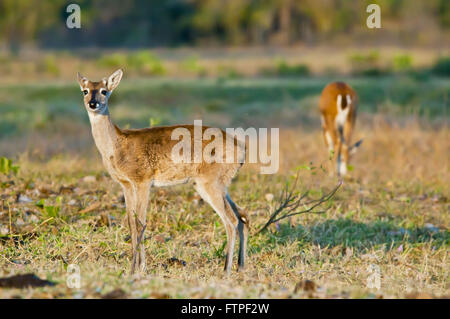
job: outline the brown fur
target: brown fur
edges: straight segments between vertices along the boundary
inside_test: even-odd
[[[239,260],[239,269],[243,268],[248,230],[248,217],[239,210],[228,195],[227,188],[245,160],[245,144],[221,130],[223,138],[223,158],[226,159],[226,141],[233,145],[234,161],[230,163],[205,162],[211,156],[206,156],[201,163],[176,163],[172,161],[171,154],[173,147],[180,141],[171,139],[172,131],[177,128],[185,128],[191,133],[192,159],[194,152],[194,125],[187,125],[165,126],[140,129],[123,130],[112,123],[107,107],[107,103],[109,95],[119,83],[123,73],[119,70],[108,78],[98,82],[92,82],[79,75],[78,80],[82,91],[89,90],[88,94],[84,96],[84,103],[90,118],[94,140],[102,156],[103,162],[113,179],[120,183],[124,191],[132,243],[133,257],[132,272],[135,272],[135,263],[141,271],[145,270],[145,246],[139,239],[145,230],[149,190],[150,186],[171,185],[192,181],[197,192],[211,205],[221,218],[225,226],[227,234],[227,255],[225,269],[229,272],[231,268],[235,239],[238,231],[240,239]],[[98,92],[105,89],[109,91],[107,95],[97,94],[93,95],[94,90]],[[99,108],[92,109],[89,103],[95,100]],[[202,155],[204,147],[211,141],[202,141]],[[209,127],[203,127],[203,132]],[[244,158],[238,158],[238,153]]]
[[[171,134],[174,129],[179,128],[184,128],[188,129],[191,135],[191,146],[192,152],[191,156],[192,162],[194,158],[193,149],[194,125],[177,125],[171,126],[148,128],[136,130],[122,130],[116,126],[117,140],[116,150],[114,156],[110,159],[115,168],[121,173],[126,175],[135,182],[166,181],[196,177],[214,175],[227,187],[238,170],[242,166],[238,163],[229,164],[225,163],[206,163],[204,160],[202,163],[173,163],[171,159],[171,150],[179,140],[171,140]],[[223,148],[225,149],[227,135],[222,129],[223,139]],[[203,145],[202,150],[211,141],[202,141]],[[235,148],[239,143],[235,138]],[[203,126],[203,132],[209,127]],[[225,153],[223,157],[225,162]]]
[[[357,109],[358,97],[355,91],[347,84],[343,82],[334,82],[327,85],[323,90],[320,97],[319,107],[322,117],[322,123],[324,140],[326,145],[334,150],[334,156],[335,160],[340,160],[341,154],[343,162],[347,164],[349,163],[349,151],[351,143],[352,133],[355,122]],[[336,123],[336,118],[338,113],[337,102],[338,95],[342,95],[342,109],[344,110],[348,107],[350,108],[346,121],[342,128],[342,138]],[[350,105],[347,105],[346,96],[348,93],[351,97],[351,101]],[[332,145],[329,145],[327,134],[331,137]]]

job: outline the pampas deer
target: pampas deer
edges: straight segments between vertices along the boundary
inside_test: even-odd
[[[125,199],[128,222],[131,234],[132,253],[133,257],[131,269],[132,274],[137,269],[143,272],[146,268],[144,243],[142,239],[146,226],[146,217],[149,193],[151,186],[168,186],[191,181],[199,194],[215,211],[221,218],[226,230],[227,238],[225,270],[229,273],[231,269],[234,249],[237,233],[240,240],[239,244],[238,265],[240,270],[244,267],[248,232],[248,218],[231,199],[227,192],[227,188],[245,160],[245,145],[234,137],[225,134],[222,130],[224,143],[231,141],[233,154],[241,154],[241,158],[231,163],[223,161],[213,161],[207,157],[200,161],[182,162],[174,162],[171,156],[173,148],[177,142],[171,138],[173,130],[181,128],[193,133],[198,127],[191,125],[181,125],[128,130],[122,129],[112,123],[108,108],[108,99],[113,91],[119,84],[123,74],[122,70],[117,70],[112,75],[97,82],[93,82],[78,73],[78,81],[84,96],[84,105],[88,113],[95,143],[102,157],[103,163],[112,178],[120,184],[123,189]],[[206,149],[205,141],[200,141],[202,150]],[[203,131],[208,128],[202,127]],[[193,144],[197,141],[191,140]]]
[[[336,167],[338,176],[342,176],[346,175],[349,162],[349,155],[355,152],[362,142],[362,139],[350,147],[352,133],[356,118],[358,97],[355,91],[348,84],[341,82],[334,82],[327,85],[323,90],[320,97],[319,106],[321,114],[321,119],[323,130],[324,141],[329,150],[333,152],[337,167]]]

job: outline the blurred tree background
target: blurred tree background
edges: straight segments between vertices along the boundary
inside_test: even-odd
[[[35,46],[41,48],[78,48],[82,47],[119,48],[198,46],[256,46],[261,45],[288,46],[302,44],[328,44],[337,45],[377,43],[387,45],[442,46],[448,43],[450,20],[450,0],[360,0],[356,1],[336,0],[131,0],[82,0],[78,1],[52,0],[0,0],[0,38],[5,49],[16,52],[23,46]],[[382,13],[382,29],[376,30],[366,28],[367,13],[366,8],[369,3],[379,3]],[[65,22],[69,14],[65,9],[72,2],[81,6],[81,29],[67,29]]]

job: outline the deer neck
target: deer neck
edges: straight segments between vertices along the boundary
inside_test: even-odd
[[[103,113],[98,113],[88,112],[92,130],[93,137],[96,145],[101,154],[103,158],[108,158],[113,155],[116,147],[117,139],[117,133],[113,124],[110,117],[108,110],[106,109]]]

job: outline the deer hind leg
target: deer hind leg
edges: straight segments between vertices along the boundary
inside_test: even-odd
[[[235,215],[232,209],[226,209],[227,202],[225,197],[226,193],[225,187],[216,181],[212,182],[196,181],[195,185],[195,189],[205,201],[210,204],[210,205],[220,217],[225,227],[227,236],[226,253],[225,272],[230,273],[231,271],[234,248],[236,239],[236,230],[238,226],[238,219]]]
[[[338,156],[339,146],[340,148],[339,140],[336,133],[337,133],[335,129],[334,128],[334,123],[332,123],[326,122],[325,118],[322,117],[323,136],[326,147],[327,145],[328,151],[328,158],[333,160],[332,164],[330,168],[330,175],[334,174],[335,167],[334,169],[334,163],[336,163]]]
[[[347,171],[347,166],[349,163],[349,152],[351,140],[351,136],[353,125],[352,121],[347,120],[344,125],[339,128],[339,137],[341,141],[341,144],[338,161],[338,175],[346,176]]]
[[[323,136],[325,144],[329,151],[330,152],[334,150],[334,141],[332,136],[330,132],[329,131],[327,121],[324,115],[321,115],[321,122],[323,130]]]
[[[342,167],[346,164],[342,161],[343,145],[345,145],[345,141],[343,135],[343,130],[342,126],[339,125],[337,128],[338,135],[337,142],[336,162],[337,166],[337,174],[338,176],[345,175],[345,172],[343,172]]]
[[[338,94],[337,101],[337,114],[335,120],[336,127],[338,136],[338,147],[337,168],[338,176],[343,176],[347,173],[348,153],[349,133],[351,130],[347,132],[349,125],[351,126],[349,119],[349,115],[351,107],[351,99],[349,95],[344,96]]]
[[[231,209],[235,215],[238,219],[238,227],[239,243],[238,264],[239,270],[243,270],[245,266],[245,263],[247,246],[249,223],[248,217],[244,214],[243,214],[241,209],[239,209],[237,205],[233,202],[228,193],[226,193],[226,201],[227,199],[226,208]]]
[[[324,129],[323,132],[324,140],[329,152],[331,152],[330,153],[334,151],[334,143],[333,138],[331,134],[328,130]]]
[[[353,129],[353,122],[348,120],[344,125],[343,132],[343,134],[345,142],[345,147],[343,150],[343,158],[344,162],[348,164],[349,162],[349,152],[351,141],[351,137]]]

